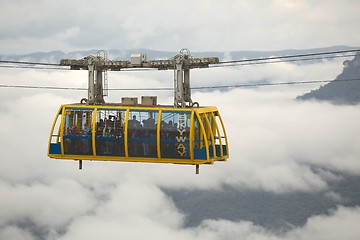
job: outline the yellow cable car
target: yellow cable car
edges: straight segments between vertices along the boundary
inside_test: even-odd
[[[158,106],[148,107],[144,106],[102,105],[66,104],[61,106],[52,128],[49,144],[49,156],[58,159],[93,160],[170,163],[187,164],[202,164],[226,160],[228,156],[228,145],[223,122],[216,107],[173,108],[168,106]]]
[[[84,99],[80,104],[66,104],[61,106],[52,125],[48,146],[48,156],[52,158],[78,160],[81,168],[83,160],[168,163],[196,165],[196,173],[198,173],[199,164],[211,164],[217,161],[225,161],[229,156],[228,143],[224,124],[216,107],[201,107],[196,103],[192,102],[190,96],[188,73],[186,66],[193,66],[189,61],[176,70],[180,73],[175,88],[180,87],[179,95],[175,95],[175,102],[174,106],[157,105],[157,98],[153,96],[147,97],[142,97],[142,103],[137,105],[137,99],[131,98],[123,98],[121,103],[104,103],[102,85],[98,86],[104,71],[104,62],[96,69],[96,62],[91,66],[87,63],[79,66],[79,61],[75,62],[65,64],[78,68],[87,68],[89,72],[89,92],[88,99]],[[130,65],[126,67],[139,67],[140,64]],[[187,55],[181,54],[181,58],[185,60]],[[156,64],[147,61],[147,66]],[[111,61],[110,66],[118,66]],[[97,93],[96,89],[101,90],[101,94]],[[191,61],[199,62],[198,58]],[[99,60],[108,61],[98,57]],[[162,69],[165,63],[161,63]]]

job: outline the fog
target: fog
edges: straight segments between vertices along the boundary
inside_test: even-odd
[[[1,88],[0,103],[0,143],[2,155],[0,161],[0,239],[142,239],[151,237],[157,239],[357,239],[360,233],[356,225],[360,219],[360,208],[341,206],[342,196],[335,192],[328,192],[327,197],[339,201],[339,206],[324,215],[315,215],[309,218],[305,225],[294,227],[286,231],[277,231],[266,229],[252,222],[242,221],[235,222],[219,219],[206,219],[197,227],[185,227],[185,215],[161,189],[200,189],[217,190],[226,185],[239,189],[271,192],[279,195],[291,192],[315,192],[327,189],[329,182],[341,180],[341,174],[360,175],[359,150],[360,140],[360,110],[358,106],[337,106],[324,102],[304,102],[295,100],[296,96],[316,88],[320,84],[243,88],[231,88],[226,91],[194,91],[191,97],[202,105],[214,105],[218,107],[224,121],[229,139],[230,157],[228,161],[200,167],[200,175],[195,175],[195,167],[178,165],[83,161],[83,170],[78,170],[78,163],[74,161],[49,159],[46,154],[50,128],[60,104],[76,102],[87,95],[86,91],[65,91],[61,90]],[[192,86],[207,86],[250,83],[265,79],[270,82],[289,82],[302,80],[333,79],[341,72],[342,66],[340,61],[326,61],[306,65],[280,64],[259,66],[194,70],[192,74]],[[3,84],[46,86],[86,87],[86,71],[70,71],[2,69],[0,73]],[[110,88],[171,87],[173,73],[169,71],[139,72],[109,73]],[[123,96],[158,95],[161,103],[172,104],[172,91],[147,92],[129,91],[111,91],[107,101],[118,101]]]

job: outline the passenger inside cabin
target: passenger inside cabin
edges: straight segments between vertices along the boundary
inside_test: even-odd
[[[79,150],[81,154],[90,155],[92,154],[91,137],[88,137],[91,136],[91,129],[86,122],[83,126],[82,133],[84,136],[89,136],[82,140],[79,146]]]
[[[151,112],[149,112],[149,118],[145,120],[143,120],[143,126],[146,128],[155,128],[155,119],[153,117],[153,113]]]
[[[86,122],[83,126],[83,131],[82,129],[83,135],[91,135],[91,129],[87,124]]]
[[[79,131],[76,125],[72,124],[67,128],[67,135],[78,135],[79,133]]]
[[[131,129],[135,129],[141,127],[141,123],[136,119],[136,115],[133,115],[132,120],[129,120],[129,128]]]

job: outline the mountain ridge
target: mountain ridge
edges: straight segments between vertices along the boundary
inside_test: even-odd
[[[342,73],[337,76],[335,80],[328,83],[315,90],[309,92],[295,98],[298,100],[310,101],[308,100],[327,101],[339,105],[355,105],[360,103],[360,52],[358,52],[352,60],[347,60],[343,62],[344,67]]]
[[[304,49],[289,49],[270,51],[212,51],[190,52],[195,57],[217,57],[222,60],[239,59],[246,59],[276,56],[304,54],[319,52],[344,51],[345,50],[357,49],[356,47],[346,46],[331,46],[331,47]],[[64,52],[60,50],[56,50],[48,52],[37,52],[26,54],[0,54],[0,60],[10,60],[15,61],[24,60],[37,62],[40,61],[47,61],[51,63],[56,63],[60,62],[60,59],[67,58],[81,59],[82,58],[91,55],[97,55],[98,50],[92,49],[90,50]],[[107,50],[109,60],[110,59],[116,60],[123,59],[130,59],[131,53],[142,53],[147,54],[148,58],[152,59],[165,58],[172,58],[179,52],[171,51],[154,50],[143,48],[139,48],[137,49],[130,49],[126,50],[116,49],[111,49]]]

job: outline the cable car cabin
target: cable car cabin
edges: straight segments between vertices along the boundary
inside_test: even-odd
[[[147,162],[166,163],[199,165],[200,164],[210,164],[216,161],[225,161],[228,157],[228,144],[224,124],[216,107],[200,107],[178,108],[167,106],[152,106],[111,104],[99,105],[77,104],[69,104],[61,106],[54,121],[48,145],[48,156],[57,159],[88,160],[107,161],[136,162]]]

